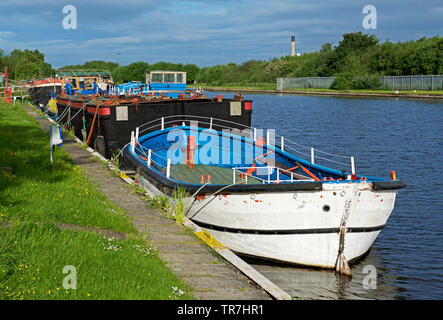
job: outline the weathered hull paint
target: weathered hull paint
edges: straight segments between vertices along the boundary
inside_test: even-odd
[[[191,205],[188,216],[192,221],[209,232],[216,239],[231,250],[241,254],[288,263],[333,269],[336,265],[339,247],[339,234],[346,201],[351,200],[350,212],[346,223],[347,229],[345,236],[344,255],[347,261],[352,262],[367,252],[385,225],[394,207],[396,196],[396,190],[374,191],[369,183],[363,181],[359,183],[323,183],[323,191],[307,191],[260,193],[221,193],[214,196],[210,193],[196,198],[188,198],[188,206]],[[161,190],[143,176],[139,176],[139,184],[152,195],[168,194],[166,189]]]
[[[346,225],[344,253],[347,261],[355,260],[369,250],[381,230],[385,226],[394,206],[396,191],[375,192],[370,189],[365,182],[357,186],[353,184],[343,184],[343,188],[311,192],[279,193],[262,193],[247,195],[237,194],[219,195],[206,204],[211,199],[207,197],[192,207],[188,215],[192,221],[206,229],[219,241],[232,250],[243,254],[291,263],[327,268],[335,268],[338,252],[340,223],[344,213],[346,200],[352,197],[350,212]],[[355,186],[357,190],[356,195],[352,192]]]
[[[230,249],[240,254],[281,262],[306,266],[333,269],[336,267],[339,243],[339,233],[317,234],[275,235],[266,235],[234,234],[207,229],[213,237]],[[347,261],[352,261],[365,254],[370,248],[378,235],[381,231],[375,231],[366,233],[348,233],[345,237],[345,249],[344,254]]]

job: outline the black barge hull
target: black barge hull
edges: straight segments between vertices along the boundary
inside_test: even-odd
[[[102,97],[98,100],[92,100],[85,97],[79,100],[69,96],[62,96],[57,98],[58,115],[67,128],[74,128],[75,135],[83,141],[88,140],[88,145],[108,159],[114,154],[122,150],[125,145],[130,142],[132,131],[146,123],[165,117],[165,122],[176,121],[177,125],[187,120],[186,116],[195,116],[188,119],[197,122],[199,126],[209,128],[211,117],[213,126],[220,125],[227,126],[241,130],[251,126],[252,101],[248,100],[220,99],[212,98],[180,99],[163,99],[147,101],[142,99],[132,99],[126,102],[106,100]],[[140,130],[154,126],[149,130],[142,132],[145,134],[150,131],[154,131],[160,128],[160,120],[140,128]],[[217,121],[215,118],[230,122],[230,123]],[[76,114],[76,118],[71,118]]]
[[[39,85],[28,88],[29,98],[32,104],[38,106],[42,109],[45,109],[44,108],[49,101],[51,97],[51,93],[54,97],[60,94],[62,90],[62,88],[60,84],[45,84],[43,85]]]

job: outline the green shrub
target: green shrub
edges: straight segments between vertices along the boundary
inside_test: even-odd
[[[174,208],[174,219],[175,219],[177,223],[182,223],[185,216],[185,214],[188,194],[185,190],[179,187],[175,189],[174,190],[172,194],[172,200]]]
[[[353,89],[353,82],[354,77],[351,73],[345,72],[347,73],[342,73],[336,76],[332,85],[331,88],[337,90],[349,90]]]
[[[380,88],[382,84],[380,80],[377,76],[373,76],[375,77],[358,77],[354,79],[352,85],[352,89],[360,90],[363,89],[368,89],[373,90],[380,89]]]

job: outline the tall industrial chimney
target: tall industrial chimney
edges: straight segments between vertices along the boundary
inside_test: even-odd
[[[291,36],[291,56],[295,56],[295,36]]]

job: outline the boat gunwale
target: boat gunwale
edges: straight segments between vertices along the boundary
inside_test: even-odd
[[[310,181],[296,180],[292,182],[285,182],[266,184],[234,184],[230,186],[227,184],[209,184],[204,187],[204,192],[216,191],[225,186],[223,192],[237,192],[241,193],[252,192],[280,192],[303,191],[323,191],[323,184],[340,183],[352,184],[357,183],[370,183],[372,190],[380,190],[387,191],[400,189],[406,187],[406,184],[398,180],[393,180],[389,181],[382,178],[371,177],[367,177],[368,180],[317,181]],[[190,192],[197,192],[204,184],[195,184],[168,178],[164,175],[148,167],[136,154],[134,155],[130,149],[128,144],[122,149],[122,154],[129,157],[143,172],[171,190],[174,190],[178,186]],[[272,148],[288,158],[296,158],[301,163],[305,163],[310,167],[315,167],[323,171],[332,170],[332,174],[342,174],[342,172],[334,169],[310,163],[303,159],[298,158],[286,152],[275,146],[269,145],[264,145]],[[207,130],[207,128],[183,126],[177,127],[170,127],[163,130],[157,130],[146,134],[139,139],[140,143],[152,137],[166,133],[173,129],[182,128],[190,130]],[[226,135],[231,135],[233,139],[244,138],[245,143],[254,143],[252,139],[242,136],[233,135],[228,133],[222,133]],[[219,131],[212,129],[214,132],[221,133]]]
[[[240,140],[240,142],[248,143],[253,145],[257,144],[254,140],[247,137],[229,133],[219,131],[219,130],[204,128],[200,127],[186,126],[180,126],[172,127],[173,126],[160,130],[156,130],[148,133],[139,138],[139,145],[146,140],[166,133],[172,130],[182,129],[192,131],[201,131],[203,130],[216,132],[218,136],[223,135],[236,140]],[[298,157],[274,145],[264,144],[261,148],[272,151],[277,154],[279,154],[289,159],[300,163],[304,166],[320,171],[330,174],[338,176],[346,176],[352,174],[348,171],[342,171],[317,164],[312,163],[307,160]],[[357,180],[361,181],[358,179],[365,178],[369,181],[374,182],[382,181],[384,182],[388,180],[378,177],[357,175]],[[342,180],[340,181],[334,180],[333,183],[343,183],[352,180]],[[178,123],[182,120],[177,120]]]
[[[154,97],[160,97],[157,99],[144,99],[148,96],[136,96],[138,95],[130,96],[100,96],[93,99],[86,99],[92,95],[59,95],[56,99],[75,102],[83,102],[88,101],[87,105],[92,107],[96,107],[100,103],[109,101],[116,102],[105,106],[115,106],[134,105],[137,103],[131,100],[136,98],[140,98],[137,102],[138,105],[145,104],[150,104],[170,102],[195,102],[197,101],[202,103],[207,102],[212,102],[216,101],[216,98],[206,97],[177,98],[164,99],[159,96],[151,96]],[[223,101],[230,102],[236,100],[232,99],[223,99]],[[252,100],[244,99],[240,101],[248,102],[252,102]],[[102,99],[102,101],[96,101],[94,104],[93,100]],[[118,99],[113,101],[113,98]],[[118,101],[121,99],[123,101]]]

